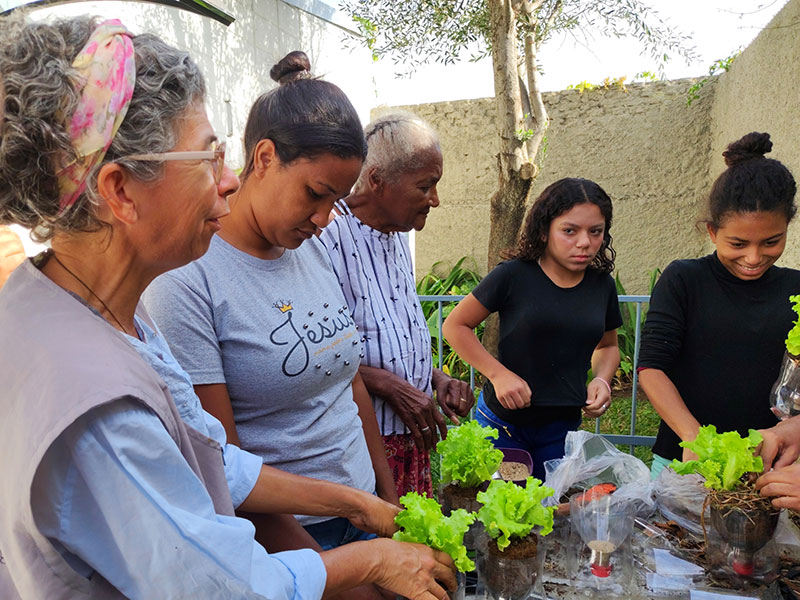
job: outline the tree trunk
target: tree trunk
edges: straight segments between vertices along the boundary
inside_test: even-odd
[[[516,246],[519,229],[524,216],[526,202],[532,183],[532,179],[522,177],[519,172],[509,171],[501,175],[498,189],[492,197],[490,204],[490,230],[488,254],[488,269],[492,268],[501,260],[500,255],[502,251]]]
[[[522,220],[533,173],[532,157],[528,157],[524,141],[517,134],[517,130],[523,127],[525,122],[518,73],[519,61],[516,31],[517,24],[513,0],[489,0],[492,40],[492,54],[495,88],[496,126],[500,139],[498,162],[498,188],[490,202],[490,231],[488,255],[488,269],[494,267],[500,259],[500,252],[515,245],[519,226]],[[482,340],[488,350],[496,356],[497,340],[497,319],[489,319]]]
[[[491,270],[500,260],[500,253],[504,250],[515,246],[519,228],[524,216],[525,204],[532,182],[530,178],[522,178],[518,172],[509,171],[504,179],[501,175],[498,189],[491,199],[489,248],[488,252],[489,260],[488,268]],[[486,321],[482,341],[483,345],[493,356],[497,357],[497,348],[499,340],[499,332],[497,314],[492,314]]]

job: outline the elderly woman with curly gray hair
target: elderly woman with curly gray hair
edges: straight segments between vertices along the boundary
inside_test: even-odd
[[[322,553],[306,550],[269,554],[255,542],[252,524],[234,516],[234,507],[253,512],[328,514],[348,517],[360,527],[390,535],[395,508],[369,494],[263,467],[260,459],[226,443],[223,425],[202,410],[188,379],[138,300],[145,288],[157,275],[200,257],[207,249],[239,181],[224,163],[225,149],[215,136],[204,107],[205,80],[189,56],[151,35],[133,35],[119,22],[81,18],[33,24],[14,18],[0,20],[0,79],[5,97],[0,118],[0,223],[15,223],[32,229],[40,241],[50,240],[53,249],[19,265],[0,292],[0,375],[4,388],[0,433],[8,459],[0,464],[0,587],[3,597],[42,598],[321,598],[370,581],[410,598],[445,598],[443,585],[454,586],[450,558],[421,546],[377,539]]]
[[[394,113],[377,118],[365,128],[368,151],[358,179],[349,195],[335,204],[336,216],[321,234],[354,320],[363,336],[365,345],[359,372],[371,396],[398,495],[413,491],[431,496],[432,492],[429,449],[436,444],[437,436],[446,437],[445,415],[458,425],[458,417],[467,415],[475,400],[469,386],[432,367],[431,338],[417,294],[408,242],[403,233],[424,228],[430,209],[439,207],[437,185],[442,175],[443,161],[437,133],[426,123],[411,113]]]

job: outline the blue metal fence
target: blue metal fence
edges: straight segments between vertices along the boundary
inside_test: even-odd
[[[632,303],[636,305],[635,318],[635,349],[633,359],[633,379],[631,403],[631,411],[630,428],[628,434],[602,434],[610,441],[616,444],[629,445],[631,453],[635,446],[652,446],[655,440],[654,436],[636,436],[636,416],[638,389],[638,375],[637,371],[640,345],[642,308],[643,304],[649,303],[649,295],[619,295],[620,303]],[[444,304],[459,302],[464,296],[452,295],[419,295],[421,301],[437,302],[438,344],[438,368],[442,366],[444,342],[441,334],[442,328]],[[475,381],[474,374],[474,369],[470,367],[470,375],[469,380],[470,384],[473,388]],[[600,433],[601,418],[596,419],[595,432]]]

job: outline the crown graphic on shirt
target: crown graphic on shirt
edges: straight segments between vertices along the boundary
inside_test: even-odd
[[[290,300],[281,300],[281,301],[273,303],[273,306],[279,310],[283,313],[285,313],[293,309],[293,307]]]

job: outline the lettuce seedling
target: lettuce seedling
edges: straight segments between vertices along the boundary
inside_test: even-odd
[[[475,570],[475,563],[468,558],[466,549],[463,543],[463,537],[476,517],[474,513],[470,513],[463,509],[454,510],[449,517],[443,515],[440,504],[434,499],[425,497],[415,492],[409,492],[400,498],[400,503],[406,508],[395,517],[395,522],[401,529],[393,535],[393,539],[400,541],[420,543],[448,554],[453,560],[458,570],[462,572]]]
[[[552,531],[556,507],[544,507],[541,500],[554,495],[553,488],[543,486],[540,480],[531,476],[527,478],[525,488],[509,481],[492,480],[486,492],[477,493],[477,500],[484,505],[478,512],[478,520],[482,522],[489,536],[496,541],[498,549],[502,551],[509,545],[512,537],[519,538],[526,537],[536,525],[541,527],[540,535],[547,535]]]
[[[763,470],[763,461],[761,457],[757,457],[753,454],[763,438],[756,430],[750,429],[748,437],[742,438],[736,431],[730,432],[718,433],[714,425],[702,426],[695,440],[690,442],[681,442],[680,446],[688,449],[696,454],[699,459],[682,462],[675,459],[671,465],[677,474],[698,473],[704,477],[706,487],[715,490],[731,490],[735,488],[744,474],[750,472],[759,472]]]
[[[788,298],[792,304],[792,310],[798,315],[798,319],[795,320],[793,328],[789,332],[785,342],[787,351],[794,356],[800,356],[800,295],[793,295]]]
[[[482,426],[476,421],[468,421],[457,427],[449,430],[446,438],[437,443],[436,450],[441,456],[441,478],[446,484],[454,480],[460,487],[475,487],[488,480],[497,470],[503,459],[502,451],[494,447],[489,438],[496,439],[499,435],[496,429]]]

